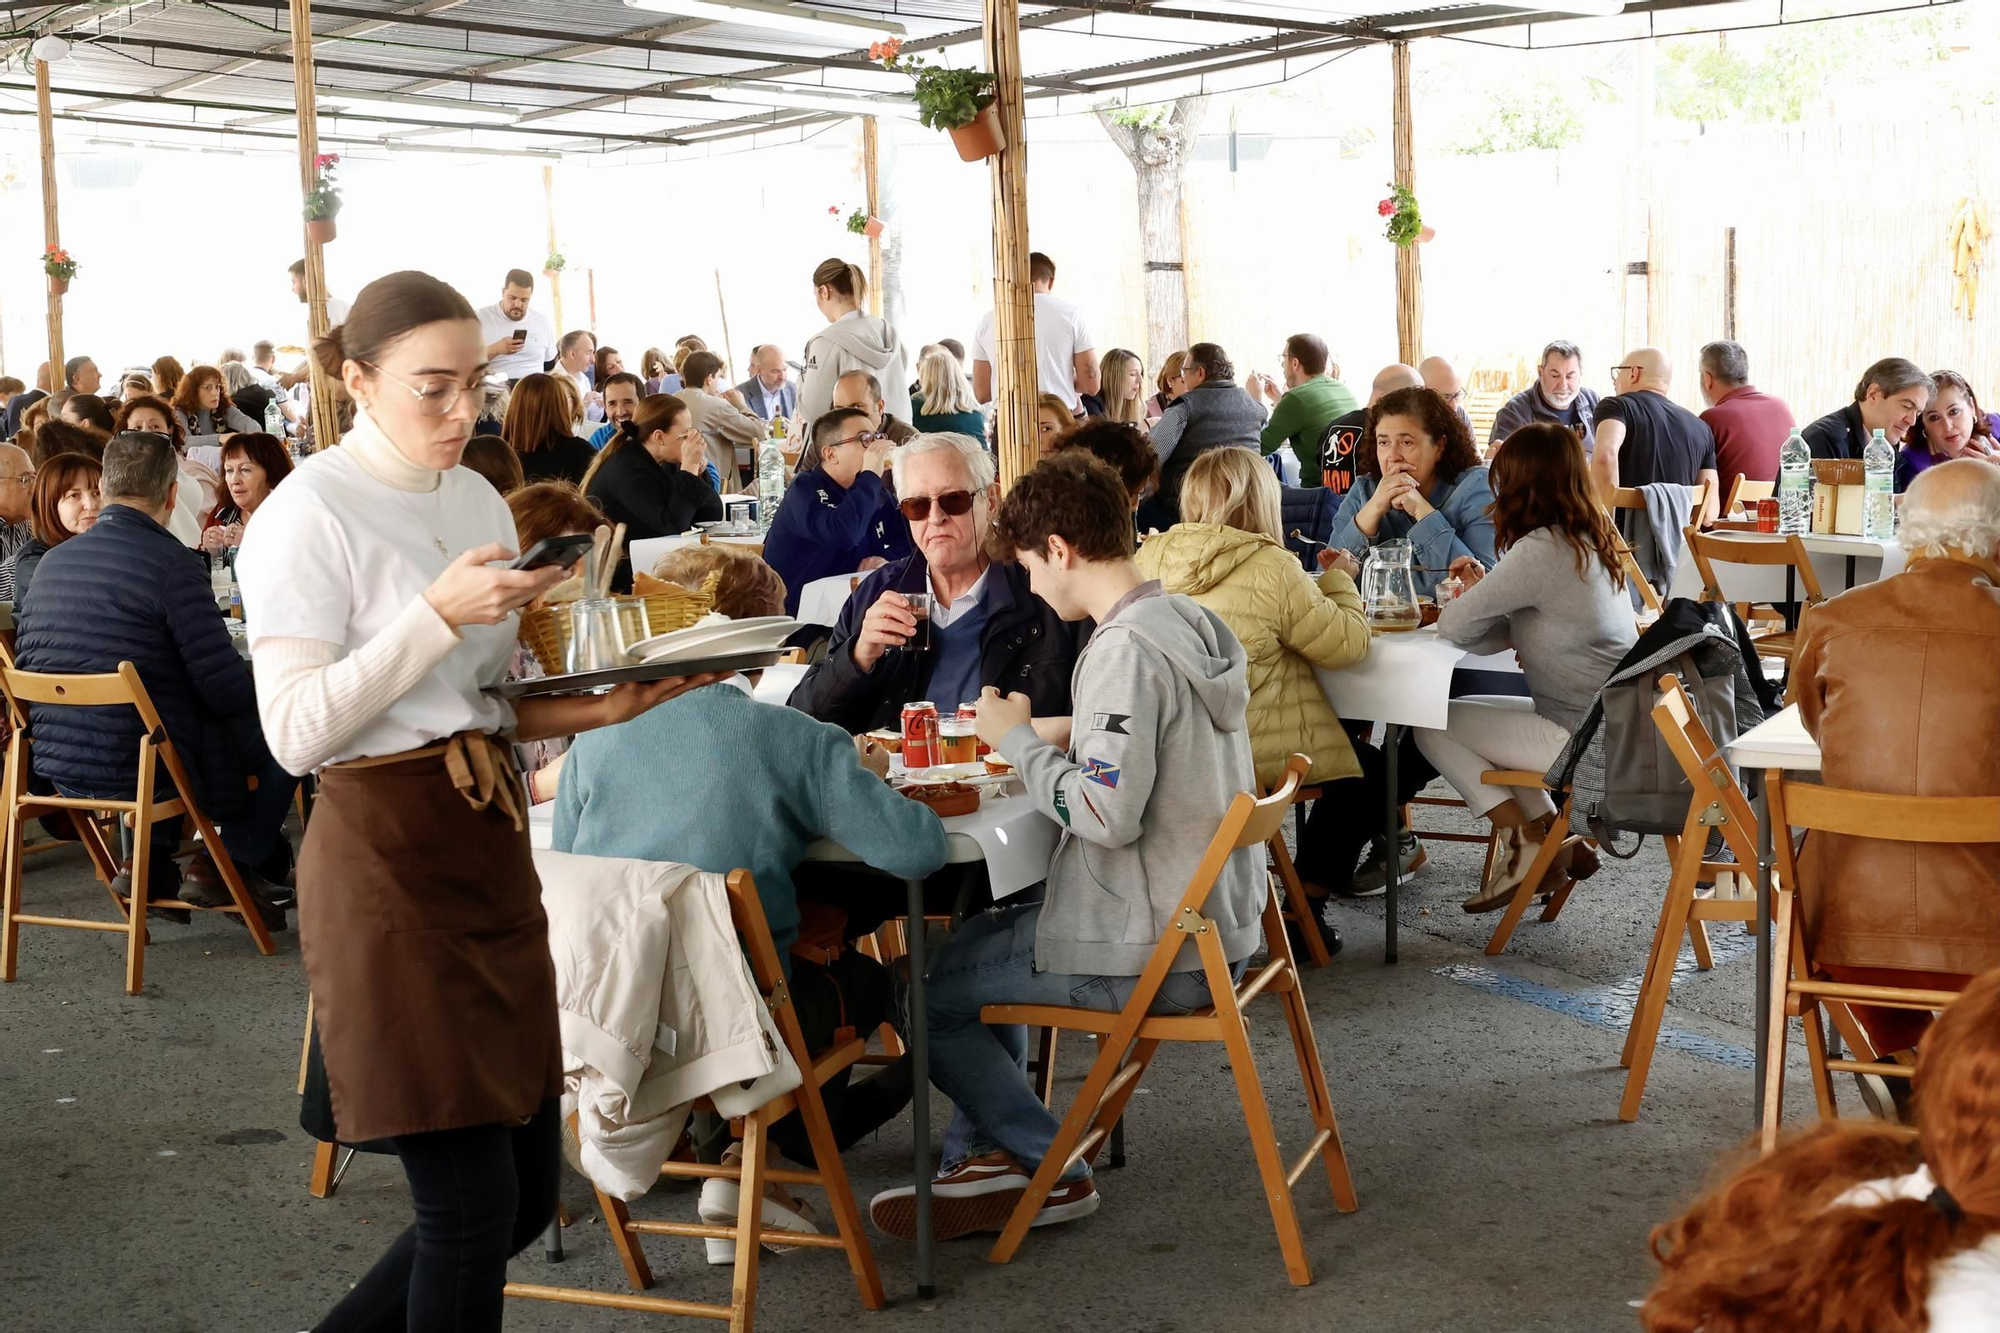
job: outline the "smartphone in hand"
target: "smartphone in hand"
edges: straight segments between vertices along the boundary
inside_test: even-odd
[[[544,538],[509,564],[508,568],[518,570],[532,570],[552,566],[567,567],[572,565],[594,546],[593,534],[570,534]]]

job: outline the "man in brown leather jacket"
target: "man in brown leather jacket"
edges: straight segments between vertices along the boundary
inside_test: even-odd
[[[1970,458],[1936,466],[1921,474],[1904,498],[1898,537],[1912,560],[1906,572],[1837,596],[1808,614],[1789,689],[1806,727],[1822,747],[1822,778],[1829,786],[1892,794],[1982,796],[2000,795],[2000,694],[1992,674],[2000,655],[2000,466]],[[1800,887],[1811,957],[1833,979],[1957,991],[1973,976],[2000,965],[2000,844],[1935,845],[1817,833],[1807,837],[1800,864]],[[1918,1012],[1856,1009],[1856,1016],[1881,1055],[1914,1046],[1929,1018]]]

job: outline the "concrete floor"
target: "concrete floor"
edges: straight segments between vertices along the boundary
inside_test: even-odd
[[[1342,1216],[1308,1174],[1297,1197],[1316,1284],[1296,1290],[1286,1282],[1224,1059],[1212,1048],[1164,1053],[1128,1114],[1129,1166],[1100,1176],[1104,1205],[1092,1219],[1033,1236],[1011,1267],[990,1267],[977,1240],[941,1247],[939,1299],[917,1303],[908,1248],[876,1240],[891,1309],[863,1312],[838,1254],[813,1251],[766,1259],[760,1296],[761,1328],[1101,1329],[1180,1333],[1198,1329],[1599,1330],[1637,1327],[1631,1306],[1650,1285],[1646,1232],[1685,1201],[1749,1132],[1752,961],[1747,935],[1717,927],[1717,970],[1679,983],[1640,1122],[1617,1122],[1623,1023],[1666,881],[1657,842],[1631,864],[1608,862],[1552,926],[1527,921],[1502,959],[1480,953],[1495,917],[1467,917],[1457,907],[1478,874],[1478,847],[1442,843],[1401,901],[1401,964],[1383,966],[1381,901],[1336,906],[1346,951],[1305,981],[1362,1205]],[[7,1327],[13,1333],[286,1333],[312,1325],[409,1219],[405,1188],[393,1162],[358,1157],[335,1199],[314,1201],[304,1190],[313,1143],[298,1129],[294,1087],[306,986],[292,933],[264,960],[228,921],[208,916],[193,926],[154,925],[144,995],[123,995],[120,936],[29,928],[21,945],[18,981],[0,989],[0,1210]],[[535,1250],[513,1265],[517,1279],[622,1290],[623,1276],[581,1179],[566,1177],[568,1262],[550,1269]],[[29,862],[30,910],[105,915],[110,907],[78,853],[64,849]],[[1277,1007],[1265,1004],[1252,1033],[1283,1141],[1297,1143],[1308,1125]],[[706,1268],[693,1241],[650,1241],[658,1294],[726,1300],[729,1270]],[[908,1119],[850,1153],[849,1169],[861,1197],[907,1178]],[[510,1329],[615,1330],[657,1317],[513,1301]],[[634,1211],[693,1219],[693,1191],[662,1186]],[[1806,1099],[1794,1066],[1787,1110],[1802,1118]],[[1427,823],[1466,827],[1462,811],[1429,811]],[[1063,1068],[1080,1079],[1085,1056],[1073,1047]]]

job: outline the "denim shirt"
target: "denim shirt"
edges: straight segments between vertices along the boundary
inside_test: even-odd
[[[1418,522],[1399,509],[1389,509],[1372,539],[1361,532],[1354,521],[1380,484],[1379,476],[1358,477],[1334,517],[1331,545],[1365,559],[1370,546],[1402,538],[1411,542],[1419,569],[1414,578],[1419,595],[1431,595],[1453,560],[1470,554],[1490,569],[1496,564],[1495,537],[1490,511],[1493,500],[1486,466],[1477,464],[1451,479],[1435,482],[1426,498],[1435,511]]]

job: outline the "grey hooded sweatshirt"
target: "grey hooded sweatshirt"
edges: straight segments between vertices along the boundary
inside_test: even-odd
[[[805,353],[805,365],[797,405],[808,426],[831,408],[836,381],[849,372],[864,371],[873,375],[881,386],[887,414],[908,422],[912,414],[908,391],[913,365],[899,333],[886,320],[864,314],[852,314],[832,322],[809,340]]]
[[[1023,725],[1006,735],[999,749],[1018,769],[1030,795],[1064,824],[1066,831],[1052,860],[1036,938],[1036,969],[1083,975],[1137,975],[1164,934],[1222,817],[1238,793],[1256,790],[1246,717],[1248,690],[1245,650],[1220,618],[1185,596],[1165,594],[1153,581],[1136,588],[1099,626],[1074,666],[1072,748],[1065,754]],[[1237,963],[1256,950],[1267,884],[1260,847],[1229,856],[1201,912],[1217,924],[1226,960]],[[1174,971],[1195,970],[1201,963],[1191,936],[1174,963]]]

